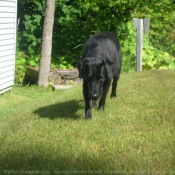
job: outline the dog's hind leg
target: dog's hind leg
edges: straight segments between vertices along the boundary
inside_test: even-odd
[[[112,89],[111,96],[112,97],[116,97],[117,95],[116,96],[117,84],[118,80],[120,76],[120,73],[118,72],[116,72],[113,77]]]
[[[99,104],[98,110],[104,110],[104,107],[107,93],[109,89],[111,83],[111,79],[108,79],[105,83],[104,81],[102,94],[100,99]]]

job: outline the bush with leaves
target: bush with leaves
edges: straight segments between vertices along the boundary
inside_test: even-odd
[[[45,1],[42,0],[42,3],[38,1],[20,1],[18,7],[18,18],[20,21],[18,28],[18,37],[19,49],[25,51],[26,54],[30,56],[32,55],[39,54],[40,54],[40,49],[42,33],[42,28],[44,16]]]
[[[160,70],[164,69],[169,70],[167,69],[175,70],[175,57],[172,56],[168,53],[157,49],[147,43],[145,43],[143,49],[143,58],[142,63],[143,61],[142,65],[144,70],[154,69],[156,70]]]
[[[147,70],[156,69],[156,70],[167,69],[175,70],[175,57],[174,57],[166,52],[165,52],[154,47],[149,43],[147,38],[145,34],[143,38],[143,43],[142,64],[143,70]],[[121,42],[123,56],[122,70],[123,72],[134,71],[135,69],[136,61],[135,63],[136,53],[136,31],[133,27],[133,23],[132,22],[128,22],[126,26],[127,26],[127,32],[128,30],[127,38]]]
[[[53,42],[51,66],[54,68],[72,68],[81,57],[83,43],[93,34],[100,31],[109,31],[117,34],[123,46],[123,71],[133,71],[135,68],[134,58],[135,48],[135,38],[134,34],[128,32],[127,26],[127,22],[132,20],[133,17],[142,18],[151,17],[150,36],[150,42],[153,49],[149,48],[152,52],[151,53],[156,52],[162,50],[163,56],[166,51],[170,55],[175,56],[174,44],[175,42],[175,30],[174,26],[175,20],[175,5],[174,1],[170,0],[141,1],[137,0],[126,1],[116,0],[105,1],[97,0],[80,0],[76,1],[64,0],[56,0],[55,18],[54,25]],[[19,0],[19,4],[18,17],[20,20],[18,41],[20,44],[20,50],[24,51],[28,56],[26,63],[33,66],[38,66],[38,60],[40,56],[42,30],[44,14],[45,0],[32,0],[26,1]],[[147,68],[149,67],[144,61],[144,60],[149,61],[150,57],[145,57],[145,52],[147,55],[151,54],[144,49],[143,65]],[[153,60],[163,58],[154,56]],[[164,59],[168,59],[165,55]]]
[[[150,24],[150,41],[152,45],[158,49],[168,53],[174,56],[175,56],[175,9],[175,1],[173,0],[155,0],[153,1],[141,1],[136,5],[134,13],[132,13],[132,17],[143,18],[149,17],[151,19]]]
[[[16,56],[15,72],[15,83],[19,85],[22,85],[25,77],[26,65],[26,56],[24,52],[17,51]]]

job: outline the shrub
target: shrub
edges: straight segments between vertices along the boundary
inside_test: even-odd
[[[132,29],[132,23],[127,21],[131,21],[133,17],[142,18],[149,17],[151,18],[150,35],[150,43],[144,43],[143,54],[143,69],[161,69],[165,68],[170,69],[174,69],[174,60],[175,52],[174,48],[175,38],[175,29],[174,25],[175,21],[175,10],[174,12],[175,4],[170,0],[155,0],[154,2],[148,1],[141,1],[135,0],[127,1],[113,0],[109,1],[91,0],[80,0],[76,1],[64,0],[60,0],[56,2],[53,41],[51,67],[63,69],[66,68],[72,68],[81,57],[83,43],[93,34],[100,31],[109,31],[117,34],[121,42],[123,57],[123,62],[122,71],[126,72],[135,70],[136,31]],[[19,44],[19,49],[27,55],[25,64],[37,67],[39,66],[39,62],[41,46],[41,41],[43,21],[44,15],[45,1],[41,0],[33,1],[35,0],[25,1],[19,0],[18,17],[20,20],[18,40]]]
[[[26,66],[25,68],[26,62],[26,54],[23,52],[17,51],[16,56],[15,72],[15,83],[19,85],[22,85],[25,77]]]
[[[143,70],[158,69],[156,70],[165,69],[170,69],[175,70],[175,57],[172,56],[168,53],[164,51],[157,49],[151,45],[145,35],[144,34],[143,41],[143,52],[142,57],[143,55],[142,62]],[[121,42],[122,49],[123,55],[122,71],[124,72],[128,72],[133,71],[135,70],[136,44],[136,32],[133,26],[132,22],[128,22],[126,26],[127,26],[127,35],[126,39]]]

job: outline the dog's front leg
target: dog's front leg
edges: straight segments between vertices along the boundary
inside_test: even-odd
[[[86,80],[84,80],[83,87],[83,92],[85,104],[85,119],[92,118],[92,111],[90,103],[91,101],[89,97],[89,91],[88,82],[87,84]]]
[[[112,88],[111,97],[116,97],[117,95],[116,96],[117,83],[120,76],[120,70],[114,74],[113,79]]]
[[[109,89],[111,83],[111,79],[108,79],[105,83],[104,81],[102,94],[100,99],[99,104],[98,110],[104,110],[105,102],[107,93]]]

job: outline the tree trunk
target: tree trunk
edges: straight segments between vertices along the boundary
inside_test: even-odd
[[[40,65],[39,70],[38,85],[40,86],[45,85],[43,86],[47,86],[49,81],[50,67],[51,60],[52,44],[52,38],[53,30],[54,18],[55,4],[55,0],[46,0],[45,16],[44,21],[43,31],[42,40],[42,46],[41,50]]]

